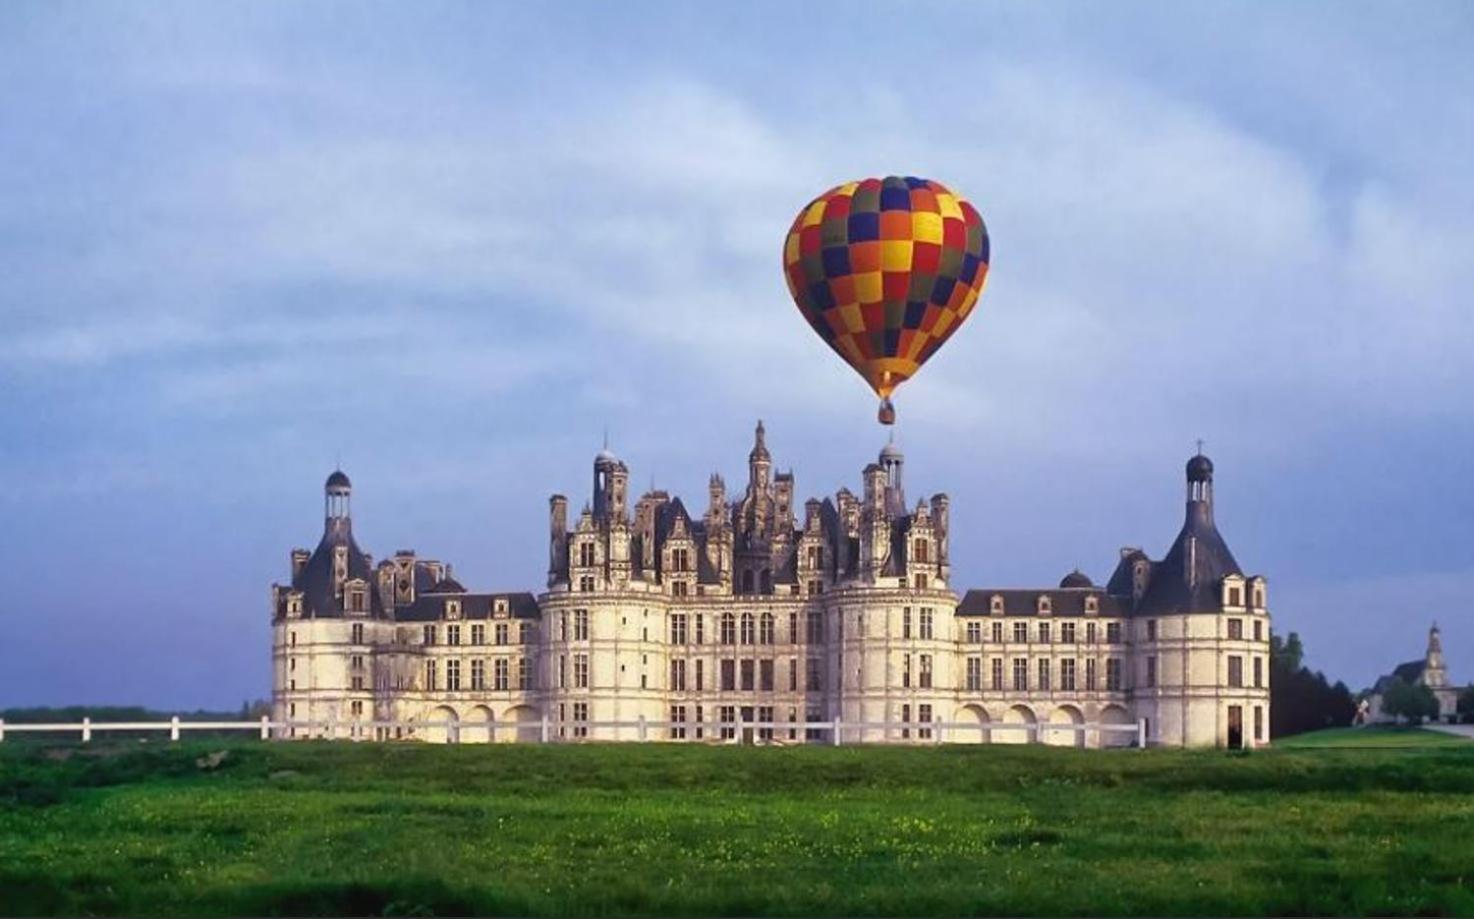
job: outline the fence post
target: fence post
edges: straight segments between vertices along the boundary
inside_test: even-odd
[[[81,738],[82,742],[89,742],[91,739],[91,730],[90,717],[84,717],[82,721]]]
[[[541,742],[545,744],[548,743],[550,735],[548,714],[544,712],[541,719]]]
[[[941,744],[943,741],[942,733],[943,729],[943,723],[938,719],[934,718],[933,722],[934,726],[934,739],[937,744]]]
[[[4,742],[4,722],[3,718],[0,718],[0,742]]]
[[[1139,749],[1145,749],[1147,744],[1146,729],[1146,724],[1145,719],[1139,718],[1137,724],[1137,740]]]
[[[834,746],[839,746],[842,744],[841,735],[841,718],[837,713],[833,720],[833,736],[832,741]]]
[[[647,738],[647,729],[646,718],[642,713],[638,718],[638,740],[641,742],[645,742]]]
[[[180,738],[180,718],[176,715],[171,717],[170,728],[170,741],[178,741]]]
[[[260,740],[270,740],[270,727],[269,716],[263,715],[260,720]]]

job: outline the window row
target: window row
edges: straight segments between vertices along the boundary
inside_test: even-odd
[[[1030,622],[1021,620],[1012,622],[1011,629],[1006,629],[1004,622],[994,621],[986,623],[991,642],[997,644],[1010,640],[1014,643],[1027,643],[1032,640],[1046,644],[1055,643],[1076,644],[1081,642],[1082,631],[1077,623],[1072,621],[1050,622],[1036,622],[1031,637]],[[984,639],[984,621],[971,620],[966,623],[965,634],[967,643],[980,644]],[[1122,623],[1118,621],[1105,622],[1104,639],[1107,644],[1119,644],[1122,640]],[[1099,622],[1084,622],[1083,642],[1087,644],[1098,644],[1100,640]]]
[[[424,661],[424,690],[429,691],[443,690],[448,691],[479,690],[507,691],[514,687],[522,691],[533,689],[535,683],[533,663],[526,658],[493,658],[491,662],[489,680],[487,660],[478,658],[465,662],[459,659]],[[443,672],[444,680],[440,680],[442,670],[440,663],[444,664]]]
[[[445,626],[444,634],[445,644],[451,646],[463,645],[463,636],[469,639],[468,644],[478,646],[487,644],[487,626],[482,623],[469,624],[468,633],[464,632],[462,624],[450,624]],[[493,625],[492,636],[494,645],[503,646],[511,644],[512,623],[500,622]],[[429,646],[439,644],[441,633],[438,625],[428,624],[422,627],[422,644]],[[516,628],[517,644],[528,644],[534,640],[533,624],[529,622],[516,623]],[[355,632],[354,643],[361,643],[362,632]]]
[[[824,671],[822,658],[808,657],[801,677],[798,657],[787,658],[784,678],[777,676],[777,662],[772,659],[725,659],[718,661],[718,671],[712,688],[724,691],[777,691],[780,685],[786,686],[787,691],[798,692],[801,683],[805,691],[820,691],[824,689]],[[670,661],[670,676],[667,688],[672,691],[705,691],[707,687],[706,660],[699,658],[689,660],[677,658]]]
[[[1098,659],[1086,658],[1081,662],[1074,658],[1063,658],[1056,661],[1049,658],[1036,659],[1031,669],[1029,658],[1014,658],[1008,661],[1001,657],[988,658],[989,667],[985,681],[984,658],[978,656],[966,657],[965,672],[965,689],[976,692],[986,689],[993,691],[1095,691],[1100,689]],[[1105,662],[1105,691],[1118,691],[1124,688],[1122,658],[1107,658]]]

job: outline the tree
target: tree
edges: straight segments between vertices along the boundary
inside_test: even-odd
[[[1304,664],[1305,654],[1303,643],[1297,633],[1292,632],[1283,638],[1271,631],[1270,647],[1271,737],[1281,737],[1327,727],[1350,725],[1355,714],[1356,703],[1348,688],[1341,682],[1331,685],[1323,673],[1310,671]]]
[[[1427,718],[1436,718],[1439,710],[1438,703],[1430,688],[1422,684],[1410,684],[1399,678],[1395,678],[1383,689],[1382,709],[1392,716],[1406,719],[1410,724],[1420,724]]]
[[[1456,709],[1459,716],[1459,720],[1465,723],[1474,723],[1474,683],[1459,692]]]

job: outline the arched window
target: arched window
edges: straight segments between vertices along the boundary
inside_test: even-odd
[[[774,617],[771,613],[765,612],[760,618],[759,635],[760,643],[764,645],[771,645],[775,643],[775,622]]]
[[[720,632],[719,639],[722,644],[731,644],[735,643],[735,618],[731,612],[722,614],[720,621]]]
[[[754,644],[754,619],[751,613],[743,613],[741,619],[741,644]]]

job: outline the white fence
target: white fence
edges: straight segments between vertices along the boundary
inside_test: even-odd
[[[845,722],[841,720],[796,722],[720,721],[686,722],[651,721],[641,718],[631,721],[558,721],[545,717],[537,721],[499,722],[439,721],[274,721],[264,716],[258,721],[186,722],[177,717],[165,722],[92,722],[89,717],[75,723],[6,723],[0,719],[0,742],[13,733],[77,733],[83,743],[92,741],[94,733],[168,732],[170,741],[178,741],[188,731],[256,733],[260,739],[316,739],[360,741],[511,742],[549,743],[615,741],[649,741],[788,744],[890,743],[894,744],[991,743],[999,733],[1022,732],[1022,739],[1003,741],[1015,743],[1045,743],[1065,737],[1068,745],[1084,746],[1093,731],[1103,745],[1110,734],[1122,738],[1113,745],[1144,748],[1147,743],[1145,719],[1134,723],[914,722]]]

